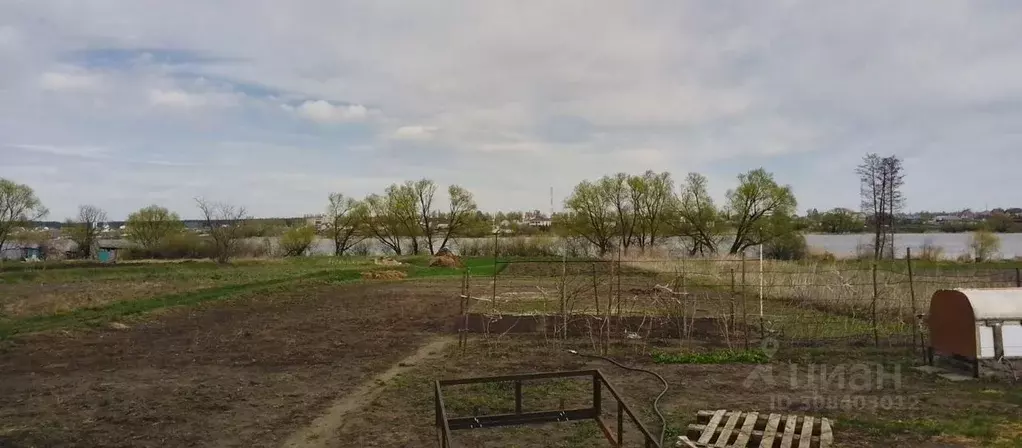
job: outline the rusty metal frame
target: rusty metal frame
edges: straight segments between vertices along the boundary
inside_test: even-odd
[[[659,441],[654,438],[623,400],[621,396],[599,370],[583,370],[579,371],[564,371],[444,380],[436,381],[434,385],[435,422],[439,447],[444,448],[455,448],[451,435],[452,431],[463,430],[586,420],[595,420],[612,447],[623,447],[624,424],[625,416],[635,425],[643,436],[645,448],[662,448]],[[505,383],[514,382],[515,413],[510,414],[487,415],[470,417],[448,418],[443,396],[443,387],[448,386],[488,383]],[[587,377],[592,378],[592,407],[566,410],[551,410],[532,412],[523,412],[522,391],[523,382],[559,378],[578,378]],[[602,417],[603,388],[610,392],[617,405],[617,429],[616,434],[607,426]]]

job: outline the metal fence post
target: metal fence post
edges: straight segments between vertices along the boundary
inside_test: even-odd
[[[875,260],[872,265],[872,279],[873,293],[871,307],[871,318],[874,337],[875,347],[879,348],[879,337],[877,317],[878,298],[879,296],[877,274],[877,263]]]
[[[743,250],[741,258],[741,293],[742,301],[743,323],[743,330],[745,349],[747,352],[750,348],[748,330],[748,321],[746,290],[746,258]]]
[[[912,324],[912,341],[913,353],[917,347],[918,331],[919,331],[918,324],[916,317],[917,313],[917,308],[914,287],[914,280],[912,264],[912,258],[911,247],[906,247],[906,256],[908,272],[911,301],[911,311],[912,315],[909,320]]]

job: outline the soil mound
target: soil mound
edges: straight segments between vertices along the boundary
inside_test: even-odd
[[[401,262],[389,257],[380,257],[382,258],[377,258],[373,261],[376,265],[389,266],[399,266],[403,264]]]
[[[401,271],[389,270],[381,270],[379,271],[369,271],[361,273],[362,278],[368,280],[389,280],[402,279],[407,277],[407,273]]]
[[[432,258],[428,266],[432,267],[459,268],[464,267],[464,265],[461,258],[451,252],[449,249],[443,248]]]

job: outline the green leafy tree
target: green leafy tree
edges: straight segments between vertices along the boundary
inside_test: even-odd
[[[98,245],[98,241],[101,230],[101,224],[107,220],[107,215],[103,210],[95,206],[89,205],[81,205],[77,217],[73,219],[69,219],[62,230],[63,234],[76,244],[76,248],[77,256],[84,259],[90,259],[94,257]]]
[[[624,173],[619,173],[612,176],[605,176],[598,182],[598,193],[603,196],[603,201],[610,206],[615,224],[614,227],[619,246],[627,253],[635,236],[637,225],[635,201],[631,187],[630,177]]]
[[[329,201],[325,218],[324,235],[334,241],[334,256],[342,256],[349,249],[364,240],[363,232],[359,231],[366,221],[369,212],[366,204],[353,198],[348,197],[341,193],[331,193],[329,197]]]
[[[676,211],[677,217],[675,222],[676,233],[686,238],[689,242],[689,255],[703,255],[716,253],[727,226],[723,216],[715,205],[707,190],[708,180],[699,173],[689,173],[682,188]]]
[[[970,248],[976,261],[980,262],[990,260],[997,254],[1000,249],[1000,238],[994,233],[986,229],[980,229],[973,233],[970,242]]]
[[[42,218],[48,214],[48,210],[43,206],[30,187],[6,179],[0,178],[0,250],[10,241],[16,228],[26,226],[32,221]]]
[[[604,255],[610,251],[616,232],[616,222],[615,211],[602,184],[595,184],[589,181],[583,181],[575,187],[572,193],[565,201],[565,206],[568,212],[565,216],[559,216],[555,224],[565,229],[569,235],[581,237],[596,247],[600,255]]]
[[[419,254],[419,248],[417,238],[421,234],[421,229],[418,223],[417,199],[414,191],[409,185],[400,185],[394,184],[387,188],[383,195],[371,194],[365,200],[367,211],[365,218],[366,233],[376,239],[390,249],[397,255],[402,255],[404,238],[409,238],[412,243],[412,254]]]
[[[281,237],[280,242],[280,247],[282,252],[285,257],[297,257],[306,254],[311,248],[316,239],[317,231],[313,226],[304,225],[287,230]]]
[[[153,250],[159,247],[170,238],[184,231],[184,225],[181,221],[179,215],[170,211],[166,208],[155,205],[150,205],[129,215],[126,223],[127,231],[126,238],[145,250]]]
[[[637,241],[643,251],[647,247],[655,246],[669,226],[670,213],[676,208],[677,198],[674,193],[674,183],[669,172],[656,173],[652,171],[646,171],[642,176],[630,176],[629,182],[632,195],[632,203],[636,213],[637,229]]]
[[[794,231],[794,212],[797,202],[790,187],[777,184],[772,175],[763,169],[756,169],[738,176],[739,183],[738,187],[727,192],[727,214],[731,228],[735,235],[735,239],[730,248],[729,253],[736,254],[743,252],[748,247],[764,244],[785,233]]]
[[[865,227],[865,221],[861,219],[850,210],[837,208],[819,215],[818,219],[820,231],[833,234],[854,233],[862,231]]]
[[[1013,218],[1002,211],[999,213],[995,211],[986,219],[985,226],[994,232],[1002,233],[1011,231],[1015,226]]]
[[[403,187],[414,199],[417,213],[415,223],[419,228],[416,233],[424,237],[426,243],[427,249],[432,256],[435,252],[434,243],[434,238],[437,231],[438,222],[433,209],[433,203],[438,186],[434,181],[427,179],[423,179],[416,181],[407,181]],[[418,255],[419,252],[418,245],[413,243],[413,252]]]

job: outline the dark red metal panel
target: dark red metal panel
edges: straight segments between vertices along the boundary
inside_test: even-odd
[[[973,310],[968,298],[964,293],[954,290],[942,290],[936,292],[931,299],[928,323],[930,334],[931,346],[935,352],[947,355],[955,355],[972,359],[977,358],[977,324]]]

